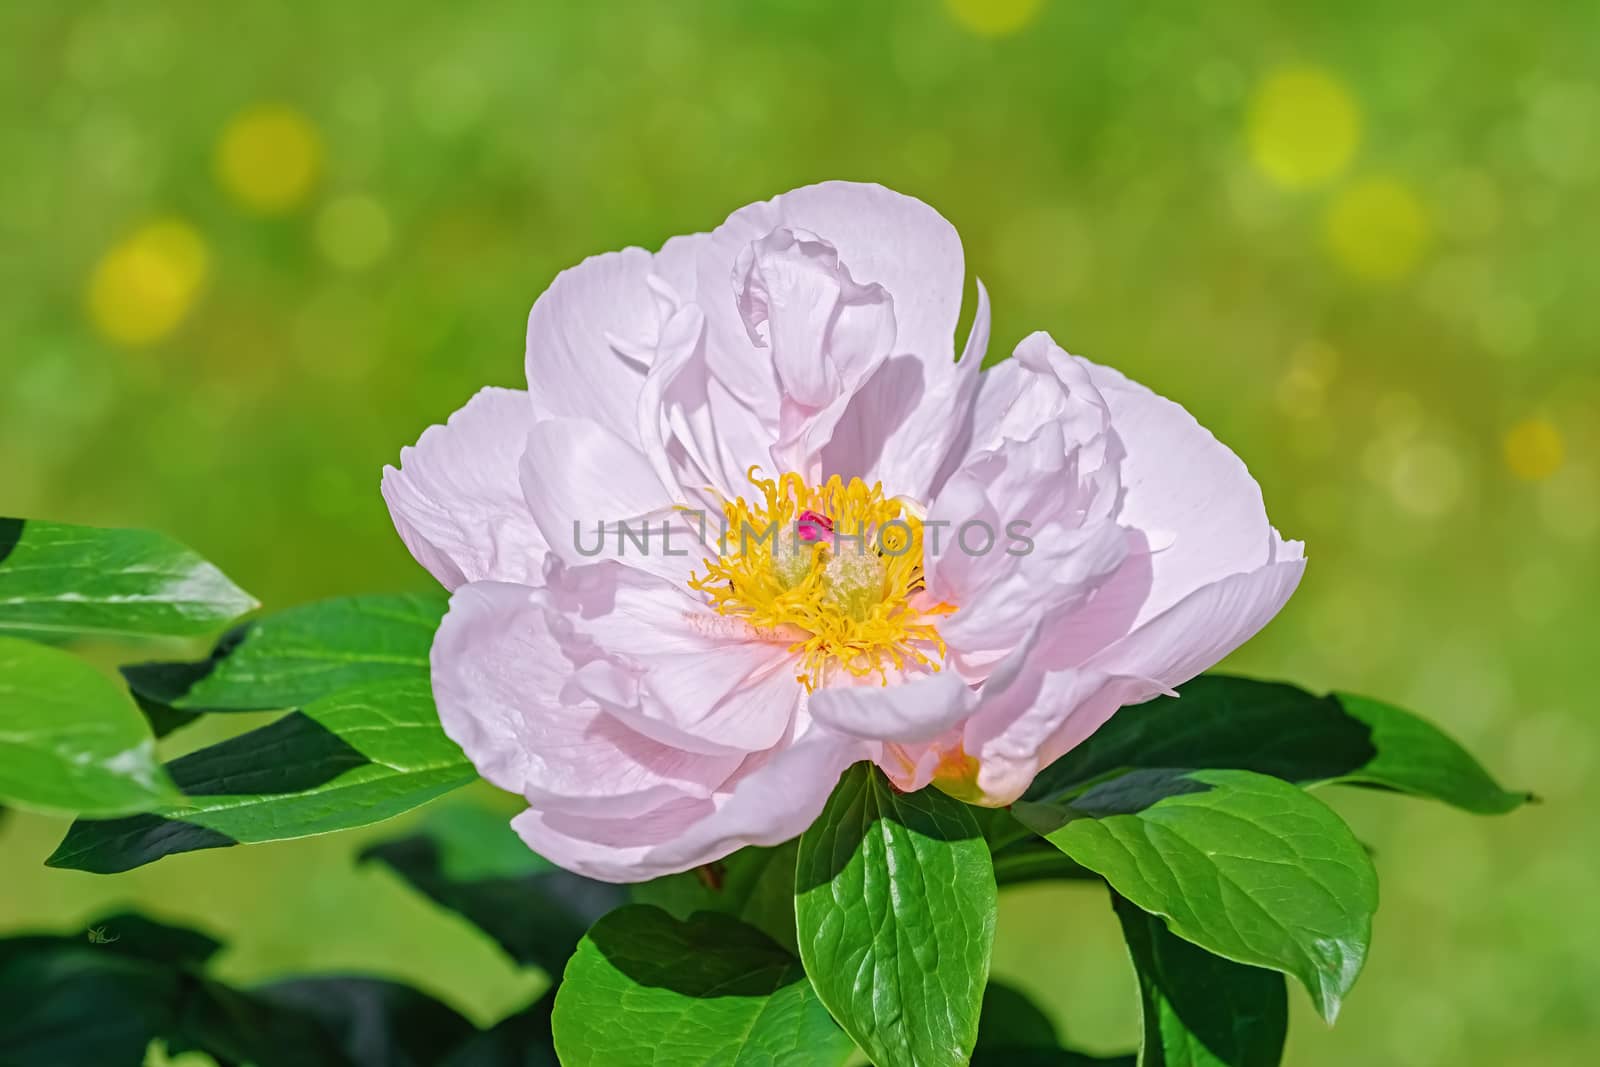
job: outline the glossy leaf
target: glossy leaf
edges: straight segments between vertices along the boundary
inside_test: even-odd
[[[46,864],[101,873],[124,871],[174,853],[235,844],[289,839],[365,825],[392,817],[475,779],[474,769],[440,729],[426,681],[384,682],[341,693],[314,703],[271,724],[175,760],[167,769],[188,798],[186,804],[124,819],[76,821]]]
[[[911,795],[897,792],[876,768],[863,762],[845,773],[816,823],[801,837],[796,870],[796,914],[800,952],[819,995],[850,1036],[880,1065],[916,1064],[922,1067],[965,1063],[974,1048],[995,929],[996,887],[988,846],[967,806],[931,788]]]
[[[601,919],[578,946],[556,996],[553,1020],[555,1046],[565,1067],[676,1067],[682,1065],[826,1067],[843,1063],[854,1050],[816,996],[798,960],[764,934],[728,916],[707,911],[682,922],[649,905],[629,905]]]
[[[1328,782],[1367,784],[1436,799],[1470,811],[1488,814],[1509,812],[1527,800],[1528,794],[1503,790],[1469,753],[1427,721],[1392,705],[1343,693],[1318,697],[1294,686],[1221,675],[1204,675],[1182,686],[1178,699],[1165,698],[1123,709],[1090,738],[1043,771],[1029,791],[1028,800],[1048,801],[1109,773],[1137,768],[1204,767],[1249,770],[1306,785]]]
[[[154,662],[122,668],[133,692],[156,703],[187,711],[261,710],[296,707],[345,689],[382,681],[428,678],[430,644],[448,601],[443,593],[360,596],[327,600],[291,608],[255,621],[224,637],[208,659],[196,662]]]
[[[1171,932],[1229,960],[1286,972],[1305,984],[1321,1014],[1331,1022],[1365,960],[1377,898],[1376,876],[1367,853],[1335,813],[1301,789],[1274,777],[1236,770],[1151,770],[1135,771],[1098,783],[1069,800],[1055,805],[1017,804],[1016,816],[1078,862],[1102,875],[1116,891],[1144,910],[1164,917]]]
[[[112,680],[66,651],[11,637],[0,637],[0,800],[41,811],[70,814],[119,815],[183,801],[160,765],[148,725],[126,693]]]
[[[1139,981],[1143,1016],[1141,1067],[1276,1067],[1281,1061],[1287,1029],[1287,990],[1282,973],[1244,965],[1220,958],[1168,932],[1164,922],[1113,893],[1113,906],[1121,923]]]
[[[48,635],[201,635],[214,632],[258,605],[211,563],[165,535],[145,530],[100,528],[0,517],[0,632]]]
[[[452,910],[491,936],[516,962],[538,966],[558,977],[582,936],[594,921],[627,901],[627,891],[621,886],[593,881],[556,867],[528,849],[503,816],[473,805],[457,804],[433,812],[416,834],[370,846],[361,857],[382,862],[442,907]]]

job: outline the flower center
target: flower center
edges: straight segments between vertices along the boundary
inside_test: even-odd
[[[762,498],[753,502],[741,497],[723,504],[724,525],[717,546],[720,556],[704,560],[705,574],[692,576],[688,585],[705,595],[717,613],[739,619],[765,635],[791,641],[790,650],[801,658],[797,678],[809,690],[826,683],[839,668],[858,678],[876,673],[886,685],[890,670],[918,666],[939,670],[946,650],[935,620],[956,610],[952,605],[929,603],[923,580],[922,522],[898,500],[885,498],[881,485],[835,476],[814,488],[793,472],[775,480],[760,478],[754,467],[747,474]]]

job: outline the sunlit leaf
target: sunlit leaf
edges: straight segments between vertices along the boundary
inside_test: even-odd
[[[995,926],[996,888],[988,847],[969,808],[932,788],[908,795],[896,791],[877,768],[863,762],[845,773],[816,822],[801,838],[796,867],[796,914],[800,952],[819,996],[847,1032],[877,1064],[965,1064],[976,1042],[983,990],[987,980]]]
[[[126,693],[111,679],[67,652],[14,637],[0,637],[0,801],[38,810],[68,814],[117,815],[183,802],[160,765],[148,725]]]
[[[1505,813],[1527,801],[1528,794],[1503,790],[1463,748],[1422,718],[1382,702],[1341,694],[1318,697],[1294,686],[1209,674],[1182,685],[1178,699],[1164,697],[1119,711],[1106,725],[1043,772],[1028,791],[1028,800],[1047,801],[1108,773],[1135,768],[1202,767],[1248,770],[1307,785],[1329,781],[1367,784],[1436,799],[1478,813]]]
[[[1281,1060],[1287,1029],[1287,991],[1283,975],[1271,970],[1243,965],[1221,958],[1169,933],[1163,921],[1113,893],[1113,902],[1138,976],[1143,1016],[1143,1047],[1140,1067],[1275,1067]]]
[[[1340,818],[1312,795],[1275,777],[1235,770],[1149,770],[1134,771],[1102,781],[1070,799],[1048,805],[1018,803],[1016,816],[1078,862],[1102,875],[1117,892],[1144,910],[1164,917],[1171,932],[1229,960],[1290,973],[1305,985],[1323,1016],[1331,1021],[1365,961],[1377,899],[1377,880],[1367,853]]]
[[[726,915],[706,912],[682,922],[649,905],[630,905],[601,919],[579,945],[556,997],[553,1021],[555,1044],[564,1067],[703,1067],[825,1067],[842,1064],[854,1049],[818,999],[799,961],[764,934]]]
[[[167,768],[188,802],[126,819],[76,821],[46,864],[107,874],[126,870],[177,852],[300,837],[369,824],[392,817],[475,779],[475,770],[440,728],[426,681],[377,683],[318,701],[269,725],[177,759]]]
[[[0,632],[47,635],[201,635],[211,633],[256,607],[257,603],[208,561],[165,535],[146,530],[98,528],[0,517]]]
[[[339,598],[302,605],[266,616],[225,637],[206,661],[143,663],[122,668],[132,690],[142,697],[176,709],[192,711],[262,710],[296,707],[345,689],[381,681],[428,678],[429,647],[446,605],[446,597],[439,593],[375,595]]]

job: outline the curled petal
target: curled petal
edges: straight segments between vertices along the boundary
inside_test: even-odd
[[[1109,409],[1112,422],[1126,453],[1121,465],[1124,496],[1120,517],[1123,524],[1143,531],[1152,547],[1151,587],[1135,623],[1147,622],[1190,594],[1226,577],[1256,570],[1272,560],[1274,536],[1266,514],[1260,489],[1242,461],[1181,407],[1111,369],[1079,359]]]
[[[446,589],[484,579],[529,583],[538,581],[548,545],[527,507],[518,481],[518,470],[534,415],[527,392],[485,387],[443,425],[426,429],[415,446],[401,449],[400,466],[383,469],[382,492],[398,532],[413,555]]]
[[[809,712],[819,722],[841,733],[864,739],[908,743],[930,740],[964,720],[976,704],[976,696],[966,681],[953,670],[903,678],[883,686],[874,675],[862,680],[860,684],[831,686],[812,693]]]
[[[1210,667],[1254,635],[1279,612],[1298,585],[1304,570],[1303,546],[1296,542],[1283,542],[1270,530],[1272,562],[1249,572],[1231,575],[1193,592],[1155,618],[1143,624],[1090,658],[1089,667],[1110,672],[1136,675],[1156,681],[1160,691],[1173,689]]]

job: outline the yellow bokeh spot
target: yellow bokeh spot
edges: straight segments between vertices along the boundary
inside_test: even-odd
[[[1340,266],[1358,278],[1374,281],[1395,281],[1415,271],[1427,248],[1432,231],[1425,207],[1406,185],[1391,179],[1380,178],[1361,181],[1342,191],[1330,206],[1325,221],[1325,235],[1329,252]]]
[[[209,253],[203,238],[189,223],[170,218],[149,223],[107,251],[98,262],[90,278],[86,299],[88,313],[98,331],[110,340],[127,345],[141,345],[156,342],[171,333],[188,315],[208,273]]]
[[[1247,138],[1251,161],[1268,179],[1285,188],[1302,188],[1325,182],[1342,172],[1354,155],[1361,139],[1361,116],[1355,100],[1342,83],[1329,72],[1315,67],[1290,67],[1272,72],[1258,85],[1251,100],[1247,121]]]
[[[946,6],[955,20],[970,31],[985,37],[1000,37],[1016,32],[1035,18],[1042,9],[1044,0],[946,0]]]
[[[314,125],[300,112],[279,105],[266,105],[242,111],[227,124],[217,145],[215,161],[217,179],[226,192],[248,210],[263,214],[281,214],[294,209],[306,199],[321,172],[322,142]]]
[[[1565,456],[1564,442],[1558,428],[1546,418],[1534,417],[1519,422],[1508,431],[1503,441],[1503,453],[1506,464],[1514,476],[1527,481],[1542,481],[1554,475],[1562,466]]]

